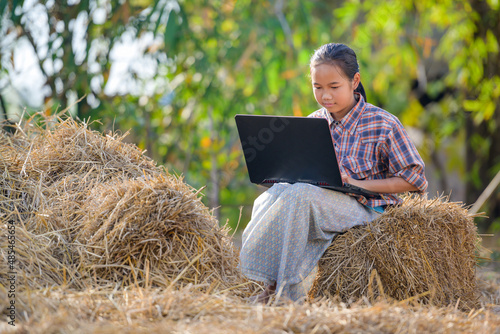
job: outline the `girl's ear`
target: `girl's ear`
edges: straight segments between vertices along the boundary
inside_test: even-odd
[[[352,82],[353,86],[353,90],[356,90],[360,82],[360,74],[358,71],[354,76]]]

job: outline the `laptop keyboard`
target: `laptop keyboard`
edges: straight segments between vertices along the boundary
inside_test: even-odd
[[[352,190],[353,191],[357,193],[361,192],[367,194],[367,195],[378,196],[379,194],[372,192],[360,187],[352,185],[353,184],[343,183],[343,188]],[[282,179],[280,180],[272,180],[266,179],[260,184],[269,187],[276,183],[280,183],[281,182],[293,184],[296,181]],[[314,182],[313,184],[317,186],[323,186],[327,187],[332,185],[326,182]]]
[[[378,195],[378,194],[357,186],[351,185],[353,184],[344,183],[343,186],[345,188],[357,191],[361,191],[366,193],[369,194],[374,195]]]

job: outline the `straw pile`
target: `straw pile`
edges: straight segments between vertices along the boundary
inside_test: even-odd
[[[123,137],[115,134],[103,136],[72,120],[47,120],[43,127],[36,127],[33,119],[18,128],[14,135],[0,134],[0,223],[2,234],[0,241],[0,273],[8,272],[6,226],[12,222],[16,225],[16,327],[6,324],[10,300],[5,284],[0,284],[0,332],[61,333],[166,333],[285,333],[381,332],[388,333],[492,333],[500,329],[500,280],[479,282],[482,298],[478,307],[465,313],[460,311],[458,302],[441,309],[435,306],[462,298],[469,305],[475,290],[472,253],[475,246],[475,231],[464,209],[446,201],[430,202],[407,197],[402,209],[387,212],[376,222],[365,227],[355,228],[337,238],[323,258],[311,303],[295,304],[290,302],[269,306],[251,304],[242,298],[254,292],[255,287],[247,282],[237,270],[238,257],[226,230],[220,227],[206,207],[200,202],[199,193],[163,169],[159,168],[136,147],[122,141]],[[430,305],[414,303],[411,297],[418,295]],[[375,300],[378,295],[406,301]],[[443,281],[445,275],[454,287]],[[340,297],[350,303],[337,303]],[[336,299],[324,298],[332,295],[340,296]],[[456,259],[461,257],[461,262],[458,269]]]
[[[400,300],[416,298],[425,303],[442,306],[458,303],[459,307],[466,309],[477,307],[478,299],[478,292],[476,280],[476,251],[479,244],[479,240],[473,218],[461,204],[449,202],[447,198],[438,198],[429,200],[416,196],[407,196],[401,205],[391,208],[374,221],[366,225],[354,228],[336,238],[320,260],[317,278],[309,297],[326,296],[337,296],[343,301],[349,303],[363,297],[367,297],[373,300],[379,296]]]
[[[278,306],[251,305],[241,299],[226,293],[201,293],[189,286],[174,290],[164,290],[133,288],[129,290],[91,290],[77,291],[53,290],[30,295],[26,294],[18,298],[18,319],[15,330],[20,332],[39,333],[205,333],[388,333],[498,333],[500,326],[500,313],[492,307],[484,307],[468,312],[462,312],[451,306],[444,308],[403,303],[378,302],[374,303],[357,303],[349,307],[327,300],[302,305],[290,303]],[[0,321],[0,332],[7,333],[14,328]],[[3,310],[7,300],[0,289],[0,306]]]
[[[176,285],[194,284],[203,289],[232,289],[244,287],[246,282],[237,269],[238,255],[225,228],[220,228],[215,218],[203,204],[197,191],[158,166],[135,146],[123,142],[124,137],[117,134],[104,135],[90,130],[87,123],[79,123],[71,119],[47,119],[38,127],[33,118],[17,128],[15,135],[0,134],[0,220],[3,232],[0,241],[0,252],[3,259],[7,259],[7,224],[12,221],[16,227],[16,265],[19,288],[40,288],[50,286],[63,286],[73,289],[87,289],[95,286],[124,287],[132,284],[145,287],[168,287]],[[4,270],[7,261],[2,261],[0,269]]]

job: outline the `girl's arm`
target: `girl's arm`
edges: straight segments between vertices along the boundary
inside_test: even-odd
[[[416,187],[400,177],[391,177],[386,179],[364,180],[357,180],[342,174],[342,180],[347,183],[363,188],[370,191],[381,193],[400,193],[410,191],[419,191]]]

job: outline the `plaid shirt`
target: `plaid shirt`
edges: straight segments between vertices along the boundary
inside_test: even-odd
[[[309,117],[324,118],[328,120],[337,157],[341,171],[353,178],[359,180],[383,179],[395,176],[400,177],[416,187],[420,192],[424,192],[428,185],[424,172],[424,163],[404,128],[396,116],[380,108],[365,102],[362,96],[357,93],[359,100],[355,107],[337,123],[325,108],[313,112]],[[401,203],[401,199],[395,194],[381,194],[380,197],[366,199],[362,196],[355,195],[360,203],[372,207]]]

